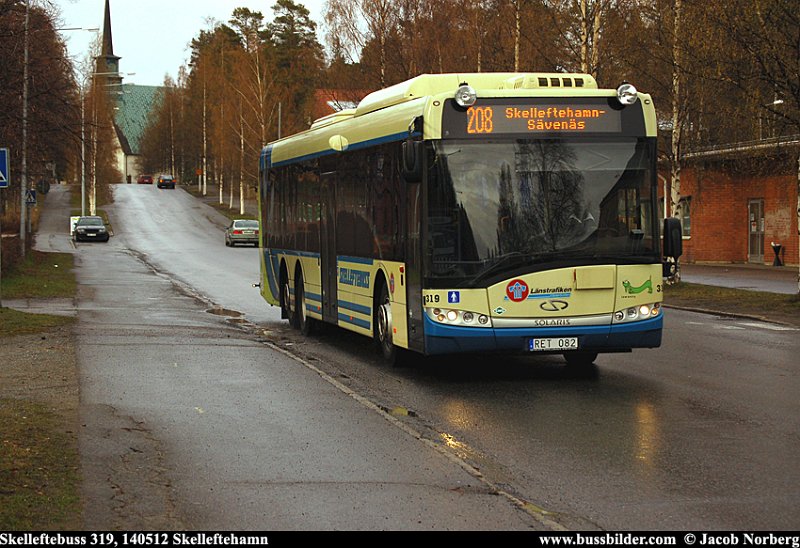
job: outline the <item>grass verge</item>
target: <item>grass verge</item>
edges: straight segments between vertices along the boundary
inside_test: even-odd
[[[796,295],[791,295],[736,289],[681,282],[676,285],[666,286],[664,304],[679,307],[712,311],[729,314],[753,316],[777,322],[800,326],[800,298]]]
[[[73,530],[80,528],[80,511],[78,457],[76,444],[64,430],[61,417],[43,405],[29,401],[12,399],[0,399],[0,423],[3,427],[0,437],[0,531]]]
[[[233,209],[224,204],[219,204],[218,201],[207,201],[206,203],[224,215],[230,220],[247,219],[258,220],[257,217],[247,212],[243,214],[239,213],[238,207]],[[197,198],[203,199],[202,193],[193,185],[188,185],[184,187],[187,192]],[[236,203],[239,203],[237,198]]]
[[[73,272],[74,260],[72,254],[64,253],[47,253],[33,250],[26,256],[25,260],[11,268],[8,273],[3,272],[1,294],[4,299],[71,297],[76,293],[77,283]]]
[[[73,322],[75,318],[22,312],[0,307],[0,353],[2,364],[0,371],[0,531],[76,530],[81,527],[81,513],[79,461],[75,431],[75,411],[77,407],[77,381],[74,368],[74,357],[66,360],[64,349],[71,349],[71,335],[59,335],[67,346],[54,346],[52,335],[59,327]],[[37,298],[74,297],[77,286],[73,269],[73,255],[32,251],[25,260],[2,274],[2,298]],[[63,387],[69,385],[76,387],[73,396]]]
[[[73,323],[75,319],[71,317],[60,316],[41,314],[33,314],[22,312],[7,308],[0,308],[0,325],[2,325],[2,330],[0,333],[0,337],[7,337],[19,335],[38,333]]]

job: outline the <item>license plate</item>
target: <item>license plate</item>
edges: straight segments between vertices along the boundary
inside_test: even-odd
[[[97,235],[94,233],[87,233],[86,235],[90,237],[94,237]]]
[[[562,337],[560,338],[533,338],[528,340],[528,347],[529,351],[555,351],[578,350],[578,337]]]
[[[252,230],[245,230],[242,232],[246,235],[250,235],[254,234],[254,231]]]

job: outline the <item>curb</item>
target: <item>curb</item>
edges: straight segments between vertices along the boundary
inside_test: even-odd
[[[662,307],[673,309],[698,313],[709,314],[726,317],[748,319],[799,329],[799,326],[789,323],[772,319],[762,316],[751,314],[746,314],[730,312],[686,306],[666,304],[662,303]]]

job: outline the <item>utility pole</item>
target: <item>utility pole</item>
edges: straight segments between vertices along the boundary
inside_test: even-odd
[[[683,13],[682,0],[676,0],[674,7],[673,52],[672,95],[672,124],[671,147],[672,156],[671,171],[671,187],[675,198],[672,205],[672,216],[680,217],[681,209],[681,190],[680,186],[681,176],[681,149],[683,134],[683,122],[682,111],[683,105],[682,90],[683,66],[682,47],[679,40],[681,29]]]
[[[85,173],[86,169],[85,164],[85,82],[82,82],[80,93],[81,107],[81,216],[86,216],[86,188]]]
[[[27,207],[26,196],[28,188],[27,179],[27,132],[28,110],[28,75],[29,53],[29,0],[26,0],[25,5],[24,42],[23,88],[22,142],[22,149],[20,186],[20,235],[21,255],[24,259],[26,255],[27,225]]]
[[[205,75],[204,73],[203,92],[203,146],[202,169],[202,195],[206,197],[207,191],[207,134],[206,113],[207,109],[206,104],[206,88]]]

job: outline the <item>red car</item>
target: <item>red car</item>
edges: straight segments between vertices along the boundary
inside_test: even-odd
[[[140,175],[137,180],[138,185],[139,184],[151,184],[153,183],[153,179],[152,175]]]

